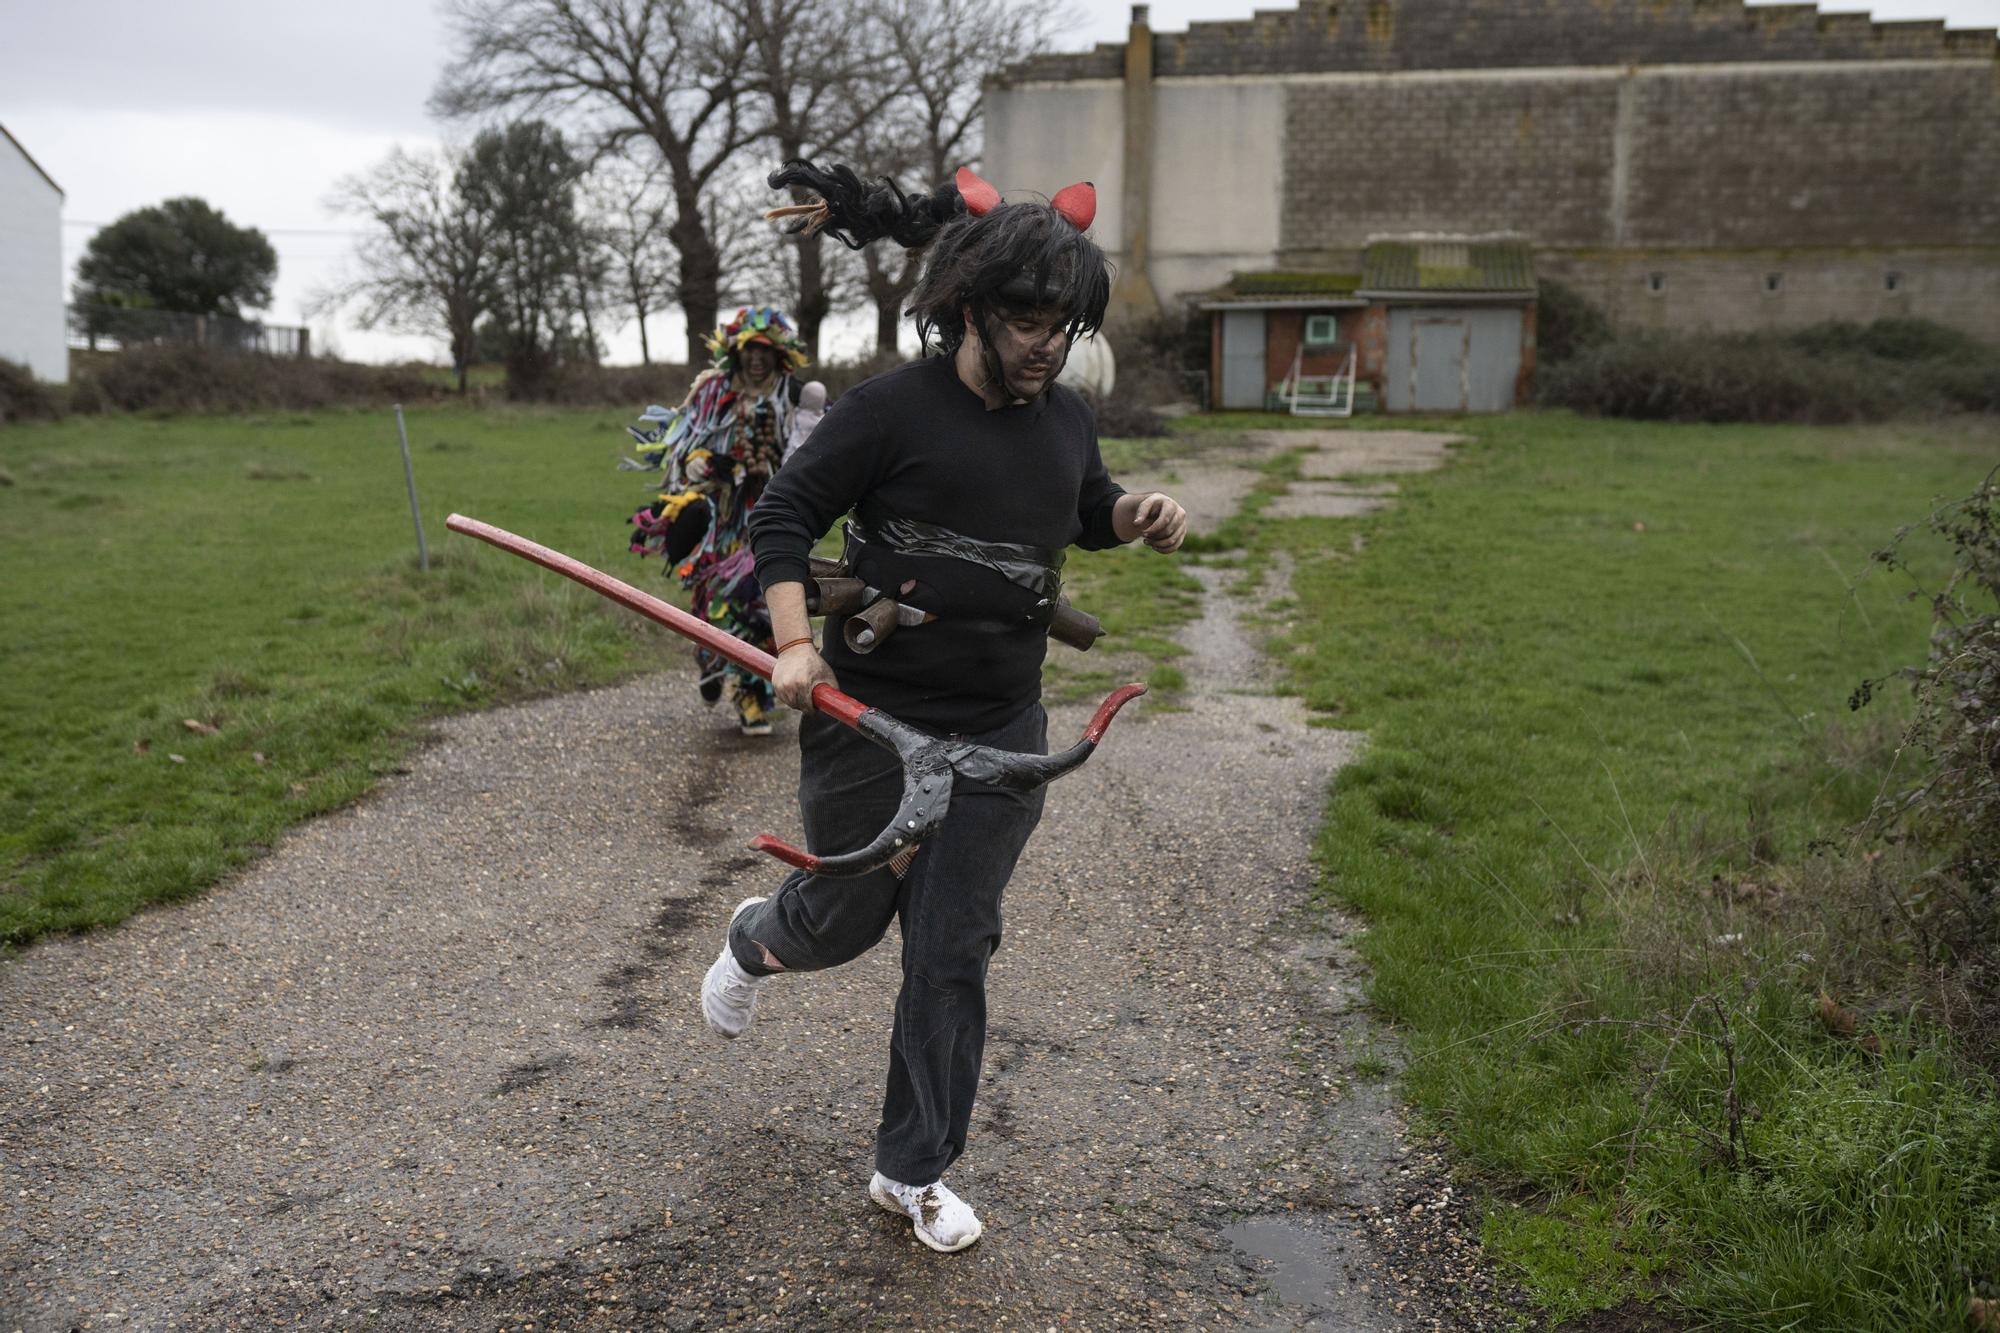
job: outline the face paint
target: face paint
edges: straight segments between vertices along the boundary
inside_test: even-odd
[[[751,381],[761,381],[770,377],[776,369],[776,352],[763,343],[752,343],[744,348],[742,354],[742,366],[745,374]]]
[[[999,387],[1009,399],[1029,401],[1047,390],[1065,366],[1069,348],[1067,329],[1060,312],[993,310],[978,310],[976,324],[980,340],[982,363],[989,383]]]

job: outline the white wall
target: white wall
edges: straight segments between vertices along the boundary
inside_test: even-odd
[[[1008,198],[1049,197],[1070,183],[1087,179],[1095,186],[1097,209],[1090,235],[1109,253],[1120,243],[1122,182],[1123,122],[1121,84],[1106,79],[1008,89],[988,89],[985,113],[985,152],[980,173]]]
[[[24,364],[40,379],[66,383],[68,362],[65,336],[61,220],[62,196],[9,139],[0,135],[0,358]]]
[[[1150,204],[1152,224],[1150,267],[1154,286],[1163,301],[1217,287],[1238,271],[1266,270],[1275,266],[1279,244],[1285,115],[1285,86],[1270,82],[1157,79],[1154,84],[1154,162]]]
[[[1286,88],[1271,82],[1165,78],[1154,81],[1154,149],[1151,193],[1150,277],[1162,301],[1211,289],[1235,272],[1270,269],[1278,256]],[[1117,80],[1097,79],[988,89],[985,176],[1004,192],[1032,191],[1047,195],[1073,180],[1090,179],[1097,185],[1098,213],[1091,235],[1117,264],[1122,240],[1123,87]]]

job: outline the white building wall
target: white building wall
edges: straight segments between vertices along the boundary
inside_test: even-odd
[[[1091,80],[1018,89],[988,89],[985,116],[985,151],[980,174],[1009,198],[1050,197],[1067,184],[1088,179],[1096,187],[1097,213],[1090,234],[1109,253],[1119,242],[1122,222],[1123,85],[1112,80]]]
[[[1162,79],[1154,83],[1155,150],[1151,194],[1150,275],[1156,292],[1166,302],[1220,285],[1234,272],[1267,269],[1277,264],[1283,173],[1285,87],[1271,81]],[[1122,262],[1123,84],[1117,80],[1097,79],[988,89],[984,176],[1003,191],[1048,194],[1075,180],[1092,180],[1097,188],[1098,212],[1091,234],[1115,264]]]
[[[1270,82],[1160,79],[1154,83],[1155,152],[1150,205],[1153,222],[1150,269],[1155,289],[1164,302],[1219,286],[1235,272],[1265,270],[1276,266],[1281,216],[1285,115],[1284,86]]]
[[[0,134],[0,358],[24,364],[40,379],[65,383],[68,377],[61,242],[62,193],[29,161],[10,139]]]

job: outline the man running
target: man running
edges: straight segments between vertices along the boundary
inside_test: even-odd
[[[1102,549],[1139,539],[1163,554],[1182,544],[1187,516],[1166,494],[1127,494],[1106,475],[1088,403],[1055,380],[1074,341],[1101,327],[1109,293],[1106,258],[1084,233],[1091,218],[1087,187],[1071,187],[1050,203],[1007,203],[969,171],[930,196],[905,197],[892,186],[863,192],[851,174],[790,163],[772,182],[809,184],[829,201],[815,221],[853,246],[886,234],[907,245],[931,242],[911,310],[929,356],[850,389],[770,483],[751,517],[751,539],[778,649],[774,682],[781,701],[802,711],[800,803],[809,849],[820,856],[858,849],[896,810],[903,778],[896,756],[811,709],[812,688],[823,681],[922,729],[1012,751],[1047,752],[1040,674],[1065,548]],[[874,947],[894,919],[901,923],[903,983],[896,1005],[871,1198],[910,1219],[924,1244],[949,1253],[974,1243],[983,1229],[973,1209],[941,1181],[966,1144],[986,1033],[986,973],[1001,936],[1001,894],[1043,809],[1043,791],[1014,792],[959,778],[943,826],[915,851],[864,877],[835,879],[793,871],[771,895],[738,905],[723,949],[702,986],[704,1018],[723,1037],[741,1035],[772,975],[839,966]],[[870,653],[848,649],[834,615],[816,647],[807,613],[808,552],[844,515],[851,573],[935,620],[903,629]]]

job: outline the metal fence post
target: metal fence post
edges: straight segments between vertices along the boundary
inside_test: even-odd
[[[413,476],[413,471],[403,411],[399,402],[394,407],[410,506],[416,537],[421,571],[428,571],[427,552]]]

